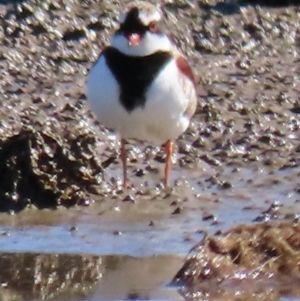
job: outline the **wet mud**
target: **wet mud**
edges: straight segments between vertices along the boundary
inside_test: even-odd
[[[162,186],[164,153],[162,148],[132,142],[129,147],[129,190],[122,191],[118,137],[97,123],[85,101],[85,81],[87,72],[114,30],[120,5],[119,1],[85,1],[73,0],[33,1],[0,1],[0,117],[0,220],[0,248],[3,253],[2,266],[9,266],[8,262],[15,261],[14,270],[23,275],[27,268],[24,262],[32,263],[31,272],[39,271],[38,260],[45,262],[45,271],[41,275],[67,274],[73,263],[78,269],[69,284],[82,282],[85,293],[79,290],[67,298],[74,300],[84,296],[88,299],[107,300],[123,299],[210,300],[278,300],[282,298],[299,299],[299,291],[292,281],[267,285],[259,289],[251,279],[248,285],[232,283],[225,288],[216,286],[213,293],[192,290],[193,294],[179,293],[165,286],[182,266],[184,255],[207,234],[223,233],[238,224],[251,225],[263,222],[298,222],[300,210],[299,162],[300,104],[299,22],[300,8],[292,1],[266,1],[257,6],[257,1],[166,1],[164,27],[173,34],[176,44],[186,53],[196,76],[199,103],[196,114],[188,131],[177,140],[171,187],[165,190]],[[102,264],[97,269],[99,257],[115,254],[122,263],[126,255],[134,256],[135,266],[142,273],[154,254],[168,258],[179,256],[168,273],[156,271],[156,277],[162,280],[152,285],[153,293],[143,294],[141,290],[125,290],[115,295],[110,281],[120,281],[113,277],[103,286],[98,286],[95,274],[101,275]],[[42,286],[24,291],[15,298],[23,299],[60,299],[68,293],[62,290],[60,295],[55,295],[54,291],[60,292],[55,283],[67,283],[66,277],[53,278],[53,286],[43,283],[46,293],[42,295]],[[12,271],[7,271],[0,294],[13,300],[17,283]],[[72,262],[63,272],[56,271],[58,254],[64,254]],[[95,270],[85,269],[83,262],[93,263]],[[125,266],[123,276],[130,272],[132,265]],[[47,268],[47,262],[53,262],[53,270]],[[90,282],[95,282],[90,292]],[[163,287],[167,290],[156,294]],[[89,254],[87,259],[81,253]],[[146,281],[141,286],[147,288]]]
[[[226,291],[226,287],[233,290],[235,285],[242,291],[251,293],[250,289],[256,291],[265,287],[276,288],[284,286],[291,291],[299,280],[300,276],[299,258],[300,252],[299,236],[300,232],[299,221],[297,220],[293,223],[265,223],[249,226],[240,225],[224,233],[218,233],[213,236],[207,236],[197,245],[192,249],[184,265],[177,274],[173,280],[174,285],[178,283],[189,288],[181,291],[185,296],[190,298],[194,295],[198,301],[200,295],[205,296],[209,296],[214,295],[216,286],[221,291]]]

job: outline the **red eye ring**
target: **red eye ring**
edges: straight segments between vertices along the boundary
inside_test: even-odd
[[[149,28],[150,31],[154,33],[158,31],[158,28],[156,23],[155,22],[151,22],[153,23],[150,23]]]

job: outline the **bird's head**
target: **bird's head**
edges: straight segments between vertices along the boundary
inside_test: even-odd
[[[135,1],[126,7],[125,11],[120,14],[119,19],[119,27],[112,38],[111,45],[123,53],[130,56],[147,56],[159,51],[171,51],[172,45],[167,35],[162,32],[159,24],[161,20],[162,16],[161,10],[158,7],[148,3],[140,1]]]

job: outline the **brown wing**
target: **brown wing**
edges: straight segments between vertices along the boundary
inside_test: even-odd
[[[196,84],[194,76],[192,70],[185,57],[183,56],[179,53],[177,53],[176,58],[176,63],[181,73],[183,78],[182,83],[186,94],[189,100],[187,107],[184,113],[187,117],[192,117],[196,110],[197,104],[196,88]]]
[[[176,58],[176,62],[178,67],[181,72],[182,73],[191,80],[195,87],[195,79],[192,70],[185,57],[184,57],[180,55]]]

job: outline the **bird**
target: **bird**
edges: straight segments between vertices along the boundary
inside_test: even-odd
[[[133,1],[123,9],[119,15],[118,26],[112,36],[108,45],[103,48],[98,57],[88,72],[86,83],[87,102],[99,123],[119,134],[121,143],[120,154],[123,170],[123,188],[128,188],[127,167],[127,154],[126,145],[130,139],[154,145],[164,145],[166,155],[164,177],[163,183],[165,187],[169,186],[174,141],[186,131],[195,112],[197,105],[197,99],[195,77],[186,57],[176,46],[172,39],[162,28],[163,14],[160,6],[141,1]]]

